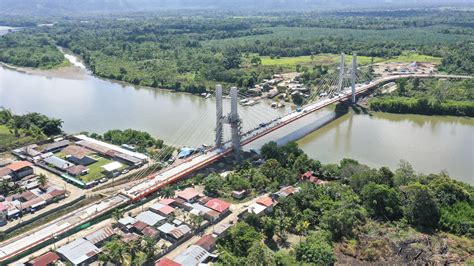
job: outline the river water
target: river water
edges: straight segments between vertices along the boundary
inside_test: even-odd
[[[84,131],[102,133],[110,129],[122,129],[131,128],[145,131],[174,145],[198,146],[204,143],[212,144],[214,139],[215,111],[215,102],[213,98],[207,99],[193,95],[149,88],[135,87],[97,78],[86,74],[81,79],[70,79],[29,74],[0,67],[0,105],[17,113],[38,112],[64,120],[64,130],[72,134]],[[418,172],[431,173],[446,170],[455,178],[473,184],[474,119],[449,117],[382,114],[378,113],[372,116],[351,114],[346,115],[300,140],[299,144],[312,157],[326,163],[337,162],[346,156],[375,167],[384,165],[395,168],[400,159],[408,160]],[[244,129],[249,129],[264,119],[270,120],[283,114],[290,109],[286,108],[276,110],[269,108],[269,103],[263,103],[250,107],[238,107],[244,122]],[[308,123],[312,123],[330,112],[330,110],[323,110],[272,134],[252,145],[256,147],[269,140],[280,138]],[[224,103],[226,113],[230,109],[227,99]]]

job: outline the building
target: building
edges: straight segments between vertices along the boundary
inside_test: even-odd
[[[159,203],[163,205],[168,205],[172,207],[175,207],[176,205],[176,201],[174,199],[170,198],[165,198],[161,199],[158,203]]]
[[[154,228],[149,226],[148,226],[141,230],[141,233],[145,236],[147,236],[151,238],[156,239],[159,237],[160,232]]]
[[[87,166],[80,165],[77,165],[70,167],[66,169],[67,174],[72,175],[70,176],[76,177],[80,176],[85,175],[89,172],[89,168],[85,167]]]
[[[192,245],[189,247],[183,252],[176,257],[173,261],[174,261],[182,265],[191,266],[199,265],[203,263],[209,262],[209,260],[217,257],[216,255],[210,253],[201,247],[197,245]]]
[[[156,264],[155,262],[155,266],[181,266],[181,264],[174,261],[166,258],[164,258],[160,259]]]
[[[106,226],[84,237],[84,239],[88,240],[88,241],[97,246],[101,246],[103,243],[107,241],[115,234],[113,229],[109,226]]]
[[[308,171],[300,176],[300,180],[302,181],[306,181],[319,185],[324,183],[323,181],[319,179],[315,176],[314,175],[312,171]]]
[[[209,252],[213,251],[215,249],[216,245],[216,237],[210,234],[209,234],[200,238],[195,244],[201,247],[205,250]]]
[[[227,213],[230,209],[230,203],[224,201],[216,198],[217,199],[213,199],[207,202],[205,206],[218,212],[222,214],[223,214]]]
[[[151,211],[157,214],[164,216],[168,216],[172,214],[175,210],[174,208],[168,205],[164,205],[159,203],[156,203],[149,208],[150,210]]]
[[[12,179],[12,172],[9,168],[5,167],[1,167],[0,170],[0,179],[4,180],[8,180]]]
[[[267,197],[262,197],[257,200],[256,203],[266,207],[265,211],[268,213],[273,211],[273,208],[275,204],[274,200],[270,197],[266,196]]]
[[[44,159],[43,160],[44,162],[50,166],[64,171],[66,169],[74,166],[74,164],[65,160],[62,159],[56,156],[51,156]]]
[[[11,172],[9,175],[15,180],[19,180],[29,175],[35,174],[34,173],[33,166],[34,165],[27,161],[18,161],[6,166],[6,168],[10,170]]]
[[[27,262],[26,265],[31,266],[50,266],[55,265],[56,262],[59,261],[60,257],[54,252],[50,251],[32,260]]]
[[[124,231],[129,232],[133,225],[137,220],[135,218],[128,216],[127,217],[121,218],[117,223],[120,228]]]
[[[80,146],[74,145],[70,145],[65,148],[61,151],[67,156],[65,157],[68,161],[72,162],[77,165],[81,165],[86,166],[94,163],[98,160],[96,160],[88,155],[90,155],[94,152],[90,150]]]
[[[244,216],[245,214],[246,213],[251,213],[256,215],[259,216],[264,214],[267,207],[263,205],[257,203],[253,203],[247,207],[246,212],[243,213]]]
[[[118,162],[111,162],[111,163],[101,166],[105,173],[111,176],[114,176],[118,174],[122,168],[124,166],[120,163]]]
[[[70,145],[72,143],[68,140],[62,140],[60,141],[51,143],[47,145],[43,148],[43,153],[50,152],[54,153],[57,152]]]
[[[161,221],[165,220],[166,218],[151,211],[146,211],[141,213],[136,216],[136,220],[141,221],[150,226],[154,226],[158,224]]]
[[[246,190],[243,190],[239,191],[233,191],[232,193],[232,197],[236,199],[240,199],[244,198],[247,194],[247,191]]]
[[[272,195],[273,200],[274,199],[283,198],[294,194],[300,191],[300,188],[296,188],[292,186],[287,186],[282,188],[277,192]]]
[[[179,191],[175,192],[177,197],[182,199],[187,202],[194,202],[198,199],[199,195],[198,191],[196,189],[192,188],[186,188],[186,189]]]
[[[164,224],[158,227],[158,231],[164,236],[166,235],[176,228],[173,224],[168,223],[164,223]]]
[[[169,236],[173,239],[177,241],[191,234],[191,228],[188,227],[190,226],[185,225],[181,225],[172,230],[167,234]]]
[[[80,238],[76,240],[57,249],[57,253],[64,259],[68,261],[73,265],[86,265],[96,260],[97,255],[102,251],[89,241],[83,238]]]

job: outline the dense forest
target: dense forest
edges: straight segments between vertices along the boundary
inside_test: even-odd
[[[51,27],[40,27],[2,36],[0,42],[0,60],[15,65],[47,68],[63,64],[61,53],[54,46],[62,46],[81,56],[88,67],[98,76],[125,81],[133,84],[192,92],[201,92],[212,89],[216,82],[244,87],[251,87],[263,79],[283,70],[280,66],[260,64],[259,57],[268,56],[272,58],[304,56],[355,52],[362,56],[388,58],[399,55],[408,50],[415,50],[421,54],[443,57],[440,69],[450,73],[473,74],[473,50],[472,11],[436,10],[412,10],[408,11],[340,12],[319,13],[313,12],[292,12],[272,13],[256,16],[236,16],[226,13],[217,15],[206,11],[198,15],[167,16],[132,14],[126,16],[110,15],[100,19],[89,17],[82,18],[58,19],[58,23]]]
[[[381,111],[393,113],[409,113],[429,115],[442,115],[465,116],[474,117],[474,80],[456,81],[439,80],[403,79],[397,82],[397,89],[388,95],[383,95],[379,97],[372,98],[369,102],[370,108],[376,111]]]
[[[474,233],[474,187],[451,179],[446,173],[426,175],[416,174],[409,163],[402,161],[395,172],[385,167],[374,169],[350,159],[344,159],[338,164],[323,164],[309,158],[293,143],[278,148],[274,142],[262,147],[262,154],[267,160],[259,167],[245,166],[240,170],[224,178],[214,174],[203,179],[207,193],[213,196],[222,196],[232,190],[244,188],[270,192],[275,191],[282,185],[294,184],[305,171],[313,171],[315,176],[330,182],[323,186],[308,182],[300,183],[301,191],[290,197],[280,199],[272,214],[261,217],[251,215],[231,228],[229,233],[219,243],[219,260],[222,265],[290,265],[307,264],[328,265],[337,262],[349,264],[374,261],[399,264],[415,261],[423,263],[472,263],[472,248]],[[222,190],[214,189],[217,182],[224,185]]]

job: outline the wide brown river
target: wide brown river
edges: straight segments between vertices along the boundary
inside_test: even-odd
[[[215,107],[215,100],[182,93],[176,93],[164,90],[134,87],[96,78],[87,74],[79,79],[69,79],[28,74],[0,67],[0,105],[17,113],[38,112],[64,120],[65,132],[75,133],[84,131],[102,133],[110,129],[121,129],[132,128],[149,132],[153,135],[175,145],[184,145],[197,146],[204,143],[212,144],[214,139]],[[318,159],[325,163],[337,162],[346,156],[375,167],[384,165],[395,168],[401,158],[409,161],[417,171],[425,173],[436,173],[445,169],[453,177],[474,185],[474,119],[449,117],[383,114],[377,113],[372,116],[349,114],[342,117],[300,140],[299,144],[312,157]],[[270,109],[268,103],[261,103],[251,107],[238,107],[244,122],[244,129],[249,129],[261,120],[275,118],[289,109]],[[280,137],[305,124],[316,120],[330,111],[326,110],[318,114],[313,114],[288,128],[275,132],[259,143]],[[228,100],[224,104],[228,111]]]

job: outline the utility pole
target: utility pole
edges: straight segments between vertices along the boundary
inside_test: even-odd
[[[342,91],[343,86],[343,82],[345,74],[345,54],[343,53],[341,53],[340,64],[340,68],[339,66],[340,71],[339,78],[338,93]]]
[[[216,94],[216,118],[215,139],[215,147],[219,149],[222,148],[223,138],[223,108],[222,87],[219,83],[216,87],[215,96]]]
[[[357,54],[354,53],[353,55],[352,62],[351,80],[352,90],[352,103],[355,104],[356,102],[356,88],[355,90],[356,84],[356,80],[357,62]]]
[[[236,87],[232,87],[230,91],[231,101],[231,111],[228,117],[228,123],[230,124],[231,128],[232,144],[235,157],[238,162],[240,162],[241,158],[241,140],[240,127],[241,121],[238,114],[238,90]]]

